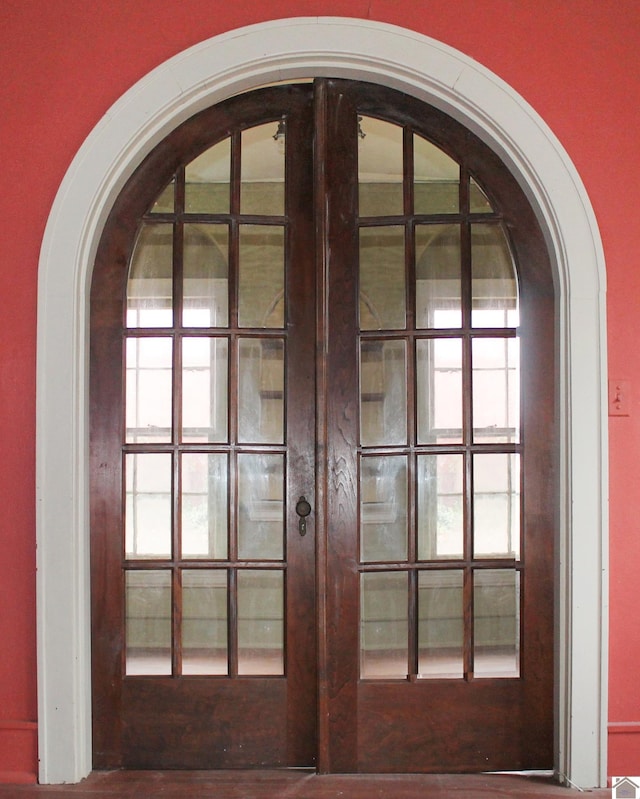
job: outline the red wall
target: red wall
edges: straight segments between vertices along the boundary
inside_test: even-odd
[[[35,520],[34,496],[35,362],[37,259],[46,219],[62,177],[79,146],[111,104],[135,82],[160,63],[193,44],[232,28],[279,17],[327,15],[364,17],[408,27],[460,49],[502,77],[534,107],[560,139],[580,172],[595,209],[604,243],[608,275],[608,325],[610,376],[631,381],[631,416],[610,419],[611,584],[610,723],[609,773],[640,774],[640,735],[620,722],[635,722],[640,731],[640,691],[635,680],[640,657],[640,626],[634,613],[640,561],[640,492],[635,484],[640,445],[640,270],[638,262],[640,160],[637,156],[640,126],[640,4],[635,0],[343,0],[217,0],[92,0],[4,0],[0,9],[0,73],[3,77],[0,137],[3,189],[0,195],[0,418],[7,420],[2,432],[0,546],[0,781],[34,780],[36,771]]]

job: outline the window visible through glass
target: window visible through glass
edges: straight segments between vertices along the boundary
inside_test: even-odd
[[[169,327],[173,324],[173,225],[164,223],[144,223],[139,230],[130,262],[127,289],[127,301],[126,324],[130,328]]]
[[[439,147],[416,134],[407,139],[402,127],[363,115],[359,119],[359,217],[359,277],[360,331],[376,331],[376,338],[360,335],[360,479],[361,649],[360,675],[364,679],[405,678],[415,656],[419,678],[462,678],[475,657],[475,676],[509,677],[518,675],[519,642],[513,626],[519,613],[519,572],[450,567],[463,558],[520,558],[520,455],[512,451],[472,454],[463,446],[518,445],[519,438],[520,343],[514,333],[519,323],[519,300],[515,265],[507,237],[482,186],[468,174],[465,192],[460,192],[461,166]],[[402,534],[406,521],[397,499],[406,496],[407,484],[382,477],[381,463],[405,462],[406,456],[392,450],[405,444],[404,436],[390,437],[388,419],[403,420],[409,398],[415,397],[415,461],[409,472],[415,481],[415,557],[426,566],[418,568],[414,590],[409,570],[385,574],[379,567],[411,558]],[[383,356],[390,347],[401,351],[411,340],[415,363],[394,372]],[[400,225],[374,225],[373,217],[407,214],[407,197],[413,199],[413,213]],[[465,614],[463,585],[470,586],[474,572],[478,613]],[[413,182],[408,193],[402,160],[412,145]],[[475,651],[464,655],[465,625],[472,624],[477,638]],[[418,638],[409,637],[405,608],[413,602]],[[392,451],[382,456],[367,454],[368,448],[385,446]],[[415,313],[405,341],[398,334],[412,317],[412,302]],[[401,397],[399,391],[409,376],[414,382]],[[452,561],[438,570],[426,565],[430,562]],[[491,336],[474,332],[492,328],[501,333]],[[407,293],[407,275],[414,275],[413,289]],[[417,653],[409,653],[410,640],[417,640]],[[367,571],[365,564],[376,562],[376,572]],[[402,399],[391,411],[390,397]],[[505,659],[500,653],[504,643],[509,651]],[[448,223],[442,216],[460,215]],[[431,451],[434,445],[453,451]],[[508,628],[506,645],[500,636]]]

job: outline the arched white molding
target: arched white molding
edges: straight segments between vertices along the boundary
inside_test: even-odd
[[[87,300],[97,243],[107,214],[121,187],[143,157],[176,125],[199,110],[233,94],[267,82],[320,75],[363,79],[397,88],[437,106],[474,131],[501,156],[521,182],[539,216],[556,271],[559,312],[562,468],[558,582],[561,607],[558,618],[558,733],[556,745],[558,773],[575,785],[589,787],[605,785],[607,564],[605,361],[604,259],[597,226],[586,192],[566,152],[536,112],[502,80],[459,51],[406,29],[358,19],[296,18],[249,26],[203,42],[159,66],[127,92],[106,114],[79,150],[57,194],[46,229],[40,258],[38,324],[37,421],[38,667],[40,779],[43,783],[75,782],[91,770],[87,448]]]

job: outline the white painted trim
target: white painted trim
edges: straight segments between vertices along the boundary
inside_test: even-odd
[[[44,236],[39,273],[37,396],[38,670],[40,778],[42,783],[75,782],[91,770],[87,438],[87,299],[97,244],[107,213],[134,167],[171,129],[197,111],[235,93],[268,82],[320,75],[363,79],[397,88],[439,107],[474,131],[504,159],[522,184],[541,221],[556,272],[559,299],[562,483],[559,553],[559,674],[557,768],[560,775],[581,788],[606,785],[607,515],[605,267],[599,231],[585,189],[566,152],[536,112],[510,86],[466,55],[415,32],[371,21],[337,18],[298,18],[250,26],[208,40],[168,60],[131,88],[107,113],[80,148],[57,194]]]

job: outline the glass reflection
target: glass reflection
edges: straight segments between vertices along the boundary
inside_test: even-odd
[[[183,339],[182,370],[182,441],[187,442],[223,442],[227,440],[228,404],[228,342],[226,338],[186,337]]]
[[[171,630],[171,609],[172,605],[171,574],[170,570],[148,570],[140,571],[126,570],[125,575],[125,675],[170,675],[172,671]]]
[[[464,549],[463,540],[464,527],[463,502],[463,456],[458,454],[418,455],[417,521],[418,525],[418,559],[423,560],[462,558]]]
[[[279,454],[255,454],[243,453],[238,455],[238,555],[239,559],[260,560],[282,560],[284,549],[284,456]]]
[[[518,677],[520,672],[520,574],[515,570],[474,570],[474,676],[479,678],[498,677]]]
[[[284,341],[280,339],[241,339],[239,343],[238,356],[239,385],[238,412],[238,441],[250,443],[271,443],[275,444],[284,442]]]
[[[463,572],[459,569],[433,572],[421,571],[418,575],[418,639],[419,655],[418,678],[462,678],[464,671],[463,649],[464,635],[463,589]]]
[[[227,455],[222,453],[183,453],[181,463],[181,552],[183,558],[225,559],[227,555],[228,511],[227,486]]]
[[[152,206],[150,212],[154,214],[167,213],[174,213],[174,202],[175,182],[173,179],[158,196]]]
[[[222,225],[189,224],[184,226],[184,243],[183,266],[184,277],[183,298],[183,327],[224,327],[228,325],[228,226]]]
[[[358,165],[359,197],[359,217],[397,215],[404,213],[403,190],[403,127],[370,117],[359,117]]]
[[[186,675],[224,675],[228,673],[227,638],[227,573],[223,570],[182,570],[182,673]]]
[[[487,557],[520,558],[520,458],[519,454],[495,453],[473,455],[473,471],[474,489],[473,494],[474,516],[474,556],[478,558]]]
[[[360,675],[362,679],[406,679],[408,672],[408,576],[406,572],[393,573],[389,572],[361,573],[360,620]]]
[[[472,326],[481,328],[492,327],[500,328],[517,326],[519,321],[518,292],[515,268],[509,245],[502,226],[486,224],[475,224],[471,226],[472,268]]]
[[[462,439],[462,340],[455,338],[419,339],[416,344],[417,368],[416,372],[417,390],[417,427],[419,444],[450,443],[460,443]]]
[[[401,560],[407,560],[407,531],[408,527],[407,504],[407,456],[383,456],[381,457],[364,457],[361,461],[360,488],[360,556],[362,562]]]
[[[139,231],[131,258],[127,286],[127,303],[126,322],[128,328],[170,327],[173,323],[172,301],[173,297],[172,279],[173,271],[173,226],[169,224],[143,224]]]
[[[239,299],[238,314],[240,327],[267,328],[284,328],[284,229],[279,226],[242,225],[240,229],[239,246]]]
[[[284,675],[284,573],[279,570],[240,570],[237,577],[238,611],[238,674],[243,675]]]
[[[473,383],[473,429],[475,442],[496,443],[519,441],[520,425],[520,378],[519,365],[520,341],[516,338],[475,338],[472,343]]]
[[[227,138],[211,147],[187,165],[185,169],[185,209],[187,213],[205,213],[210,214],[229,213],[230,207],[230,163],[231,139]]]
[[[404,229],[399,226],[360,228],[359,263],[360,314],[360,330],[384,329],[405,329],[406,323],[405,255]]]
[[[172,437],[172,339],[163,337],[154,338],[128,338],[126,342],[126,441],[131,443],[154,442],[170,442]]]
[[[167,558],[171,556],[172,546],[172,461],[170,453],[128,453],[125,457],[126,508],[125,513],[125,556],[129,559],[158,558]]]
[[[459,208],[459,165],[438,147],[420,136],[414,134],[413,138],[414,154],[414,208],[416,214],[458,213]]]
[[[363,446],[388,445],[405,444],[407,439],[407,406],[406,343],[401,340],[373,341],[374,340],[361,341],[360,364],[360,424],[361,442]]]
[[[273,136],[278,128],[278,121],[250,128],[242,132],[241,147],[241,190],[240,209],[242,214],[283,216],[284,212],[284,179],[286,135],[276,141]]]
[[[415,231],[416,259],[416,328],[428,329],[459,328],[462,323],[461,300],[461,250],[460,227],[456,225],[418,225]]]
[[[469,195],[470,213],[489,213],[493,211],[493,209],[487,196],[478,183],[471,177],[469,188]]]

